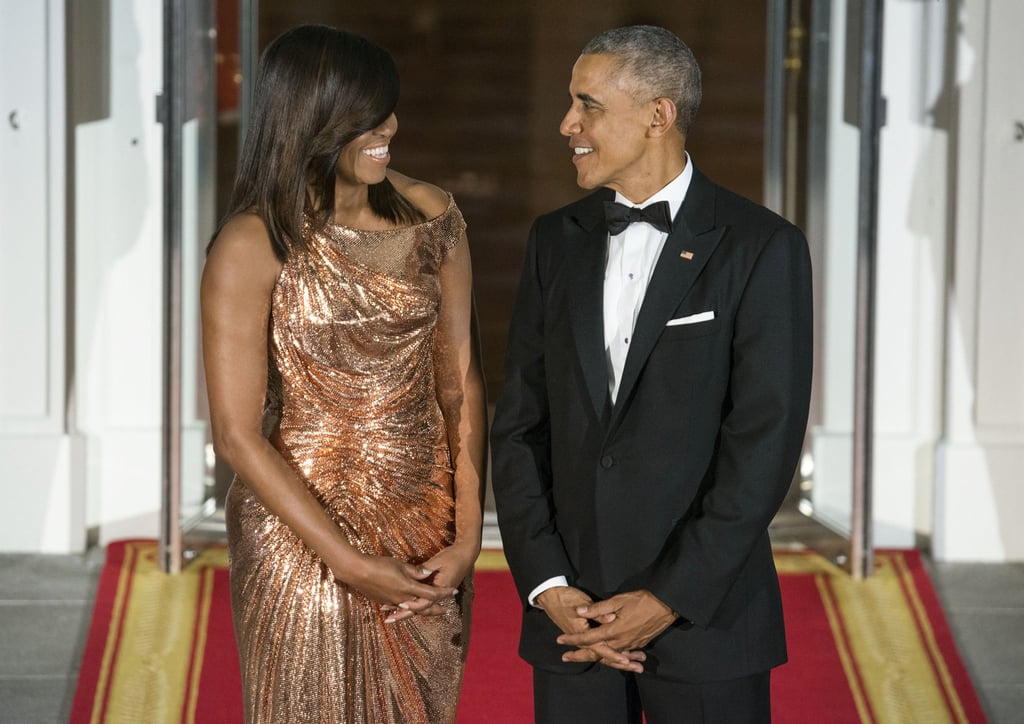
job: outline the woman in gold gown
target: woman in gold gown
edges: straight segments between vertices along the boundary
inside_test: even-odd
[[[323,26],[302,26],[280,36],[264,53],[257,78],[253,113],[228,214],[210,248],[202,284],[203,342],[215,448],[237,474],[227,499],[233,613],[242,669],[246,722],[453,722],[468,639],[472,566],[479,551],[486,416],[472,310],[470,258],[464,222],[450,194],[387,169],[396,129],[397,73],[387,52],[358,36]]]

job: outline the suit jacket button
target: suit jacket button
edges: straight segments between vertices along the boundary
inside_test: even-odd
[[[610,455],[606,455],[601,458],[600,465],[605,469],[610,469],[614,464],[614,458]]]

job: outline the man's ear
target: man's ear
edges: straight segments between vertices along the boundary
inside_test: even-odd
[[[661,96],[653,101],[654,106],[648,133],[652,136],[658,136],[663,135],[674,127],[678,113],[674,102],[669,99]]]

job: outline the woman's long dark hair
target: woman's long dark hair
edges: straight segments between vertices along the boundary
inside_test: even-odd
[[[255,84],[254,104],[226,217],[221,225],[236,214],[251,211],[261,216],[268,230],[276,256],[283,262],[294,249],[304,249],[303,216],[307,213],[315,230],[323,228],[333,214],[336,167],[342,148],[358,136],[379,126],[393,113],[399,94],[399,77],[392,58],[386,50],[357,35],[325,26],[308,25],[291,29],[274,40],[263,52]],[[369,204],[374,213],[394,224],[410,224],[425,220],[425,215],[386,180],[369,187]]]

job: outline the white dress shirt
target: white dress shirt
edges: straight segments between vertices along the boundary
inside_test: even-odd
[[[646,223],[630,223],[623,232],[609,237],[604,284],[604,298],[603,315],[610,401],[615,402],[622,373],[636,321],[648,285],[668,234]],[[656,202],[667,201],[670,208],[670,216],[674,219],[684,200],[692,175],[692,166],[687,155],[687,163],[679,175],[646,201],[634,203],[617,191],[615,202],[642,208]]]
[[[604,332],[610,399],[614,404],[635,324],[650,280],[668,234],[644,222],[630,223],[622,233],[609,236],[604,283],[603,312]],[[649,199],[634,203],[617,191],[614,200],[625,205],[643,208],[653,203],[667,200],[673,221],[684,200],[693,175],[691,159],[686,153],[686,161],[683,171]],[[566,576],[555,576],[538,585],[528,596],[529,604],[537,606],[536,597],[550,588],[569,585]]]

